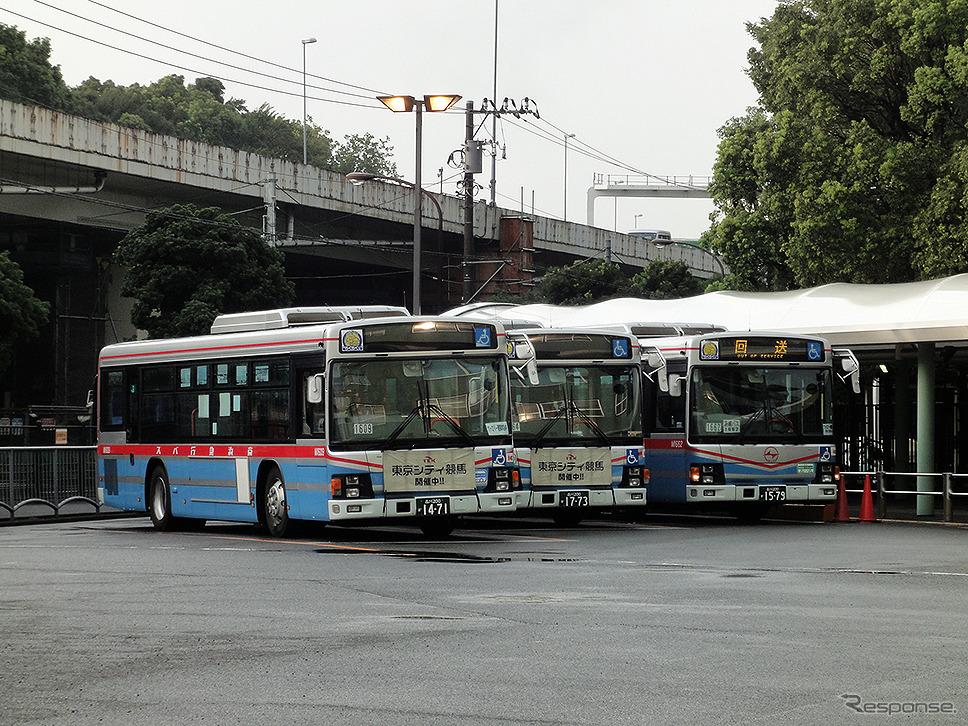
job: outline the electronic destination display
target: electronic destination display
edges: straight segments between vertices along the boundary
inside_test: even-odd
[[[788,337],[739,336],[701,339],[699,350],[700,361],[738,361],[777,360],[797,362],[824,362],[826,354],[822,341]]]

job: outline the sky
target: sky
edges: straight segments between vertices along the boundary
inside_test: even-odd
[[[596,176],[635,180],[641,174],[702,179],[712,175],[721,126],[756,104],[757,94],[746,73],[748,50],[754,45],[745,25],[773,15],[778,0],[278,0],[274,3],[219,0],[167,0],[163,3],[134,3],[121,0],[3,0],[0,22],[25,30],[28,38],[46,37],[67,84],[75,87],[90,76],[121,85],[149,84],[168,74],[184,75],[187,83],[205,75],[223,79],[227,97],[243,99],[248,109],[267,104],[287,118],[302,119],[304,50],[307,115],[336,139],[366,133],[389,138],[399,176],[413,181],[415,166],[415,114],[390,113],[374,96],[452,93],[463,97],[452,112],[423,115],[422,179],[427,189],[456,195],[460,172],[447,161],[464,144],[466,100],[480,110],[485,99],[529,101],[539,115],[501,116],[492,137],[492,117],[475,115],[476,140],[497,141],[496,192],[498,206],[586,224],[588,191]],[[676,239],[695,239],[708,228],[713,205],[709,199],[600,198],[594,205],[595,226],[622,232],[646,228],[668,229]],[[490,200],[491,157],[486,155],[477,198]]]

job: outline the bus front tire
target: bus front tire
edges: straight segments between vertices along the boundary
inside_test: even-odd
[[[454,530],[456,525],[455,518],[448,516],[441,516],[439,517],[431,517],[421,520],[419,526],[421,531],[425,536],[434,537],[442,537],[449,536]]]
[[[584,518],[582,513],[566,509],[562,509],[554,512],[552,515],[552,519],[555,524],[562,527],[578,527]]]
[[[274,537],[284,537],[291,527],[287,505],[285,484],[278,468],[272,468],[267,475],[264,489],[263,504],[263,519],[265,527],[269,534]]]

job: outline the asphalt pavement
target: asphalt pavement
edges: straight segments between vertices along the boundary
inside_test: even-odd
[[[968,715],[968,527],[921,523],[836,524],[811,522],[763,522],[752,527],[721,518],[651,517],[644,524],[599,519],[569,530],[538,519],[467,519],[452,537],[429,541],[415,527],[321,528],[290,539],[272,540],[253,527],[214,523],[197,532],[157,533],[146,518],[44,523],[0,529],[0,724],[323,724],[363,725],[684,724],[963,723]]]

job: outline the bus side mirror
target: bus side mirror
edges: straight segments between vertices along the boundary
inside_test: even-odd
[[[669,386],[672,376],[667,375],[667,366],[666,361],[659,351],[653,349],[649,349],[646,354],[645,361],[649,369],[644,372],[648,379],[656,382],[661,392],[665,393],[669,393]]]
[[[834,348],[833,352],[835,363],[839,362],[840,366],[844,372],[843,375],[837,374],[840,379],[849,383],[854,393],[859,395],[860,391],[860,365],[858,360],[851,350],[844,348]]]
[[[668,377],[668,390],[671,397],[681,397],[682,392],[684,377],[677,374],[670,374]]]
[[[307,402],[311,404],[319,404],[323,402],[324,382],[324,374],[314,374],[307,379]]]
[[[531,385],[537,386],[540,382],[535,358],[532,358],[527,361],[526,370]]]

